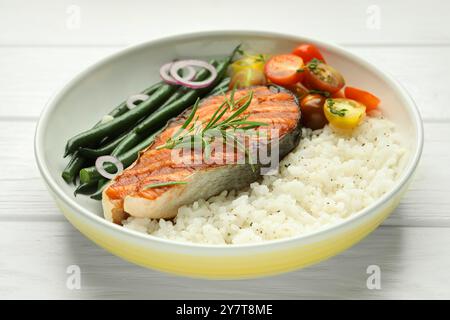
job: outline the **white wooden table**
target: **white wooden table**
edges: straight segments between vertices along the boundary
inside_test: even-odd
[[[50,1],[0,0],[0,290],[0,298],[178,298],[410,298],[450,298],[450,21],[447,16],[450,9],[450,2],[439,0],[415,1],[361,0],[343,1],[255,0],[237,1],[229,0],[99,1],[78,0]],[[382,67],[403,83],[418,104],[424,118],[426,138],[424,154],[414,183],[397,210],[382,226],[359,244],[336,257],[307,269],[264,279],[241,281],[207,281],[182,278],[140,268],[111,255],[85,238],[69,224],[55,206],[44,185],[35,164],[32,145],[35,125],[43,106],[54,91],[81,70],[97,60],[130,44],[171,34],[191,31],[241,28],[297,33],[338,43]],[[82,273],[81,290],[69,290],[66,286],[68,265],[79,265]],[[381,269],[381,290],[369,290],[366,285],[368,265],[378,265]]]

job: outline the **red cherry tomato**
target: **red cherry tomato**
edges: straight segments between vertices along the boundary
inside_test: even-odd
[[[334,68],[316,59],[312,59],[307,65],[305,69],[305,83],[308,88],[318,90],[324,91],[328,92],[332,94],[337,92],[343,88],[345,84],[345,81],[342,75]]]
[[[304,71],[304,64],[302,58],[292,54],[282,54],[271,57],[266,63],[264,72],[267,78],[272,82],[279,85],[284,86],[289,86],[301,81],[303,79]]]
[[[301,44],[294,49],[292,53],[302,58],[304,62],[304,63],[308,63],[310,61],[315,58],[323,62],[325,62],[325,60],[319,50],[314,45],[310,44]]]
[[[380,99],[374,95],[369,92],[353,87],[346,87],[345,90],[345,97],[359,102],[365,105],[366,106],[366,110],[369,111],[373,110],[377,108],[380,102]]]

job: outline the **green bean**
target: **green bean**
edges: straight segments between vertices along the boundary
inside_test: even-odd
[[[80,156],[78,152],[76,152],[72,154],[68,164],[67,164],[62,173],[62,178],[68,183],[76,182],[75,181],[75,179],[81,169],[85,165],[86,161],[86,159]]]
[[[123,164],[124,168],[129,166],[137,159],[139,152],[149,146],[154,140],[157,135],[161,131],[159,131],[149,136],[144,140],[133,148],[129,150],[123,154],[118,156],[117,159]],[[92,181],[97,181],[103,177],[100,175],[95,166],[84,168],[80,171],[80,181],[83,183],[88,183]],[[113,174],[116,170],[116,166],[111,163],[105,163],[104,166],[105,171]]]
[[[122,154],[130,149],[140,142],[142,139],[143,135],[137,134],[137,133],[133,131],[124,138],[116,147],[111,153],[111,155],[116,157],[121,154]]]
[[[81,156],[92,159],[95,159],[101,156],[110,154],[127,136],[130,131],[126,132],[128,133],[123,134],[107,143],[103,146],[99,148],[95,149],[91,148],[81,148],[77,151]]]
[[[101,124],[89,130],[83,132],[69,139],[66,145],[65,156],[75,151],[80,147],[87,146],[109,135],[122,131],[143,117],[147,115],[168,99],[170,95],[174,93],[178,86],[164,84],[146,100],[141,102],[134,108],[108,122]]]
[[[210,96],[220,94],[223,92],[227,92],[228,90],[229,85],[231,81],[232,80],[228,77],[226,77],[206,96]]]
[[[100,179],[98,182],[98,186],[96,191],[89,197],[92,199],[96,200],[100,200],[102,199],[102,195],[103,191],[106,187],[109,180],[105,179]]]
[[[115,108],[110,112],[107,114],[115,118],[129,111],[130,110],[127,105],[125,100],[120,105]],[[141,94],[151,95],[155,93],[164,83],[163,82],[159,82],[142,91]],[[97,123],[97,124],[101,124],[101,121]]]
[[[180,87],[163,105],[156,110],[158,110],[163,108],[182,97],[185,94],[189,91],[189,88],[185,87]]]
[[[100,188],[101,187],[109,181],[110,180],[106,178],[102,178],[98,180],[97,183],[97,188]]]
[[[78,186],[74,192],[74,196],[77,196],[77,194],[91,194],[96,191],[97,183],[94,181],[93,181],[89,183],[83,183]]]

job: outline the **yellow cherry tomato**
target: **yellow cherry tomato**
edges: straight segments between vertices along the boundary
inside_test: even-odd
[[[324,107],[324,112],[325,116],[329,122],[332,127],[343,130],[351,130],[358,126],[364,118],[366,109],[365,105],[354,100],[341,98],[332,99],[330,98],[325,100]]]

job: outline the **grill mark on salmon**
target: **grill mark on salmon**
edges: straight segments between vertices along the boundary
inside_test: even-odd
[[[189,114],[189,110],[178,117],[170,121],[165,128],[156,138],[153,144],[141,153],[135,163],[118,175],[103,192],[103,203],[105,218],[119,224],[128,214],[138,217],[163,218],[171,218],[176,215],[178,207],[202,198],[207,198],[224,190],[239,189],[256,180],[259,176],[259,172],[253,172],[249,164],[208,164],[203,161],[199,164],[190,164],[186,165],[173,162],[171,149],[155,149],[164,144],[184,122]],[[299,107],[293,95],[287,92],[274,92],[265,85],[248,89],[239,90],[235,92],[234,100],[244,103],[249,92],[253,90],[253,98],[251,104],[242,115],[249,115],[247,121],[265,122],[268,126],[264,129],[279,129],[279,135],[280,159],[284,156],[298,144],[300,132],[300,112]],[[216,111],[225,100],[224,95],[218,95],[206,99],[200,103],[196,113],[202,123],[207,123]],[[144,188],[149,184],[173,181],[185,181],[189,184],[152,188]],[[231,155],[226,152],[218,152],[214,155],[226,157],[230,156],[236,159],[237,155],[236,149]],[[227,111],[223,118],[227,117],[235,111]],[[195,152],[186,157],[194,157]]]

